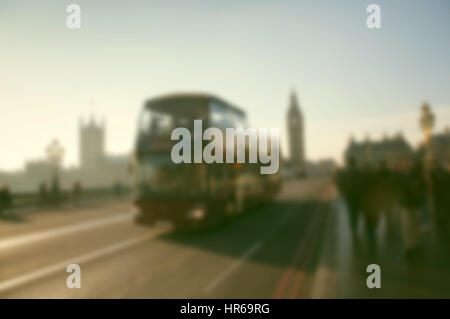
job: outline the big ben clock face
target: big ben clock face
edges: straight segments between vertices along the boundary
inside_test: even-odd
[[[298,317],[309,303],[300,304],[299,299],[329,299],[450,298],[450,136],[444,129],[450,125],[450,1],[326,0],[170,0],[131,1],[85,0],[0,0],[0,298],[149,299],[142,304],[149,317],[185,318]],[[334,303],[314,308],[315,312],[341,304]],[[105,308],[123,304],[117,301]]]

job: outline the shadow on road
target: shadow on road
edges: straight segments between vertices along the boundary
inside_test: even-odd
[[[255,208],[240,215],[210,227],[193,231],[175,231],[159,236],[158,239],[211,252],[211,253],[227,255],[237,259],[241,258],[255,244],[262,243],[263,251],[247,256],[250,261],[284,267],[292,267],[297,269],[312,270],[315,265],[323,237],[325,218],[328,213],[325,202],[313,200],[278,200],[272,203]],[[301,253],[302,257],[294,263],[295,255]]]

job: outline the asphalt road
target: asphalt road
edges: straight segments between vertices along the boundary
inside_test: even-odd
[[[285,184],[279,197],[272,203],[249,212],[217,226],[184,234],[175,232],[169,224],[161,224],[151,227],[137,225],[134,221],[135,211],[128,202],[116,202],[85,208],[76,208],[59,212],[41,212],[0,220],[0,298],[301,298],[310,297],[316,266],[323,242],[325,225],[330,211],[330,200],[333,195],[331,183],[324,179],[310,179],[301,181],[290,181]],[[67,274],[66,266],[72,263],[78,264],[81,268],[81,289],[69,289],[66,285]]]

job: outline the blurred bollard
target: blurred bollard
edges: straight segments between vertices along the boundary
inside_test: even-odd
[[[73,184],[72,193],[73,205],[78,207],[80,205],[82,193],[83,191],[81,183],[78,181]]]
[[[0,216],[3,215],[4,211],[10,207],[11,207],[12,201],[12,197],[8,187],[5,184],[0,191]]]
[[[117,181],[114,185],[113,190],[114,188],[114,195],[116,199],[117,197],[117,199],[121,197],[123,192],[123,187],[120,181]]]

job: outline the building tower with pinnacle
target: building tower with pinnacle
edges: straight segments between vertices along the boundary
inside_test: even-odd
[[[80,157],[80,167],[84,169],[95,168],[102,164],[101,163],[104,157],[104,133],[105,127],[104,123],[97,123],[92,116],[85,124],[80,118],[79,132],[80,136],[80,149],[79,153]]]
[[[305,163],[304,140],[304,122],[303,115],[300,109],[295,92],[293,91],[290,97],[290,102],[289,109],[287,115],[287,122],[289,143],[290,157],[290,162],[293,167],[297,168],[301,174],[305,174]]]

